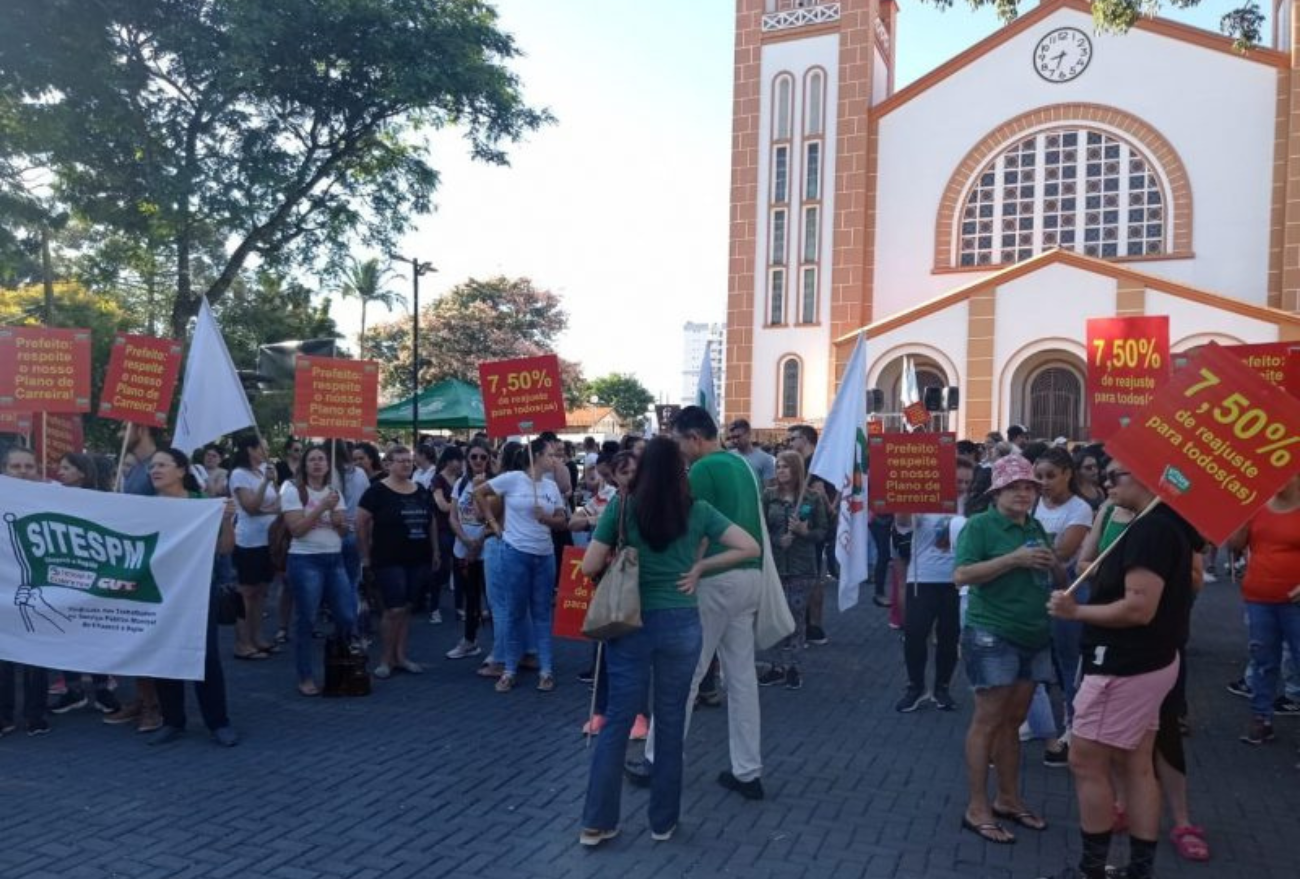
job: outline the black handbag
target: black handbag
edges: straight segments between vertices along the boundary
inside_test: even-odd
[[[371,694],[371,678],[367,667],[368,657],[359,644],[348,639],[331,636],[324,641],[324,684],[322,695],[328,697],[346,697],[367,696]]]
[[[235,625],[238,619],[242,618],[245,613],[244,601],[235,584],[229,583],[224,583],[217,586],[214,591],[217,625],[228,626]]]

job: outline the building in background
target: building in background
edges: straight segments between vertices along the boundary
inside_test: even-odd
[[[724,324],[687,322],[683,326],[683,345],[681,399],[682,405],[695,405],[700,369],[706,344],[712,342],[711,356],[716,396],[719,413],[725,412],[725,363],[726,329]]]
[[[895,90],[896,35],[907,19],[893,0],[737,0],[726,393],[728,414],[762,428],[823,419],[858,332],[867,333],[869,386],[883,390],[888,411],[896,411],[903,358],[911,356],[920,385],[960,386],[962,394],[952,428],[969,437],[1019,421],[1041,436],[1087,437],[1085,323],[1091,317],[1168,314],[1175,353],[1212,341],[1229,344],[1300,340],[1300,188],[1300,122],[1300,0],[1274,0],[1274,45],[1239,53],[1225,36],[1159,18],[1141,18],[1127,35],[1098,34],[1085,0],[1043,0],[1016,20],[905,87]]]

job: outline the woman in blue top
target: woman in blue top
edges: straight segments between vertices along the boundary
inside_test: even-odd
[[[626,507],[621,497],[608,503],[583,559],[583,573],[594,578],[604,570],[618,541],[621,518],[625,544],[638,552],[643,628],[606,643],[610,691],[606,723],[594,749],[579,843],[592,847],[618,834],[623,760],[634,717],[646,699],[653,671],[653,711],[657,731],[649,810],[652,837],[659,842],[670,838],[676,827],[681,805],[682,753],[688,695],[703,641],[694,590],[702,575],[759,556],[759,545],[745,530],[733,524],[706,502],[692,500],[683,457],[676,443],[666,437],[657,437],[646,444]],[[709,541],[721,543],[725,551],[703,559],[703,544]]]

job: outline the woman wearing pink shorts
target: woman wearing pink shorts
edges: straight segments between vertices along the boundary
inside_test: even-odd
[[[1192,528],[1168,507],[1160,506],[1134,522],[1097,570],[1089,603],[1080,607],[1066,592],[1053,592],[1048,606],[1052,617],[1084,623],[1081,649],[1083,681],[1075,697],[1070,759],[1080,810],[1083,851],[1080,866],[1064,868],[1055,879],[1104,879],[1116,798],[1111,779],[1112,765],[1123,775],[1128,796],[1130,847],[1129,879],[1150,879],[1159,831],[1161,794],[1154,772],[1153,752],[1161,704],[1177,680],[1180,651],[1187,641],[1192,599],[1193,554],[1200,551],[1201,539]],[[1156,496],[1114,460],[1106,468],[1115,504],[1136,512],[1144,509]]]

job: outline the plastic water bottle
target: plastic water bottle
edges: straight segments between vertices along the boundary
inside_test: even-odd
[[[1050,572],[1046,570],[1037,568],[1030,568],[1035,584],[1046,590],[1050,590],[1052,586],[1052,582]],[[1043,546],[1042,542],[1035,538],[1031,538],[1025,541],[1025,547],[1033,549],[1037,549]]]

